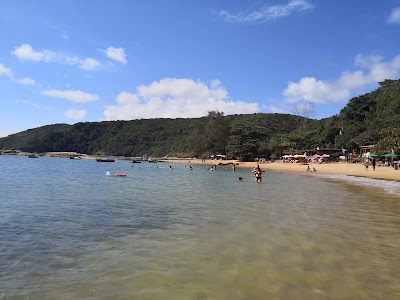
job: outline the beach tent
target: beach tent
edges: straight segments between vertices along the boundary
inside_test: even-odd
[[[323,158],[327,158],[331,156],[327,154],[326,154],[324,154],[320,157]]]

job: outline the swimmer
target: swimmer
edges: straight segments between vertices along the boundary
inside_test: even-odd
[[[255,181],[258,183],[262,181],[262,174],[261,170],[257,171],[255,173]]]
[[[257,163],[257,166],[254,168],[252,172],[255,174],[255,181],[257,182],[261,182],[262,180],[262,173],[261,169]]]

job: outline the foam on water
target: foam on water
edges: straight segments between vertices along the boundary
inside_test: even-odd
[[[330,179],[344,181],[355,185],[362,186],[375,187],[395,196],[400,197],[400,182],[396,181],[382,180],[363,177],[352,176],[336,174],[318,174],[320,177]]]

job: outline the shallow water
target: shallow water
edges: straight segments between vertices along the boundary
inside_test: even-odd
[[[59,158],[32,158],[0,155],[0,299],[280,299],[400,299],[400,183],[332,175],[265,173],[261,184],[255,183],[251,171],[218,167],[216,172],[210,172],[206,166],[194,166],[194,171],[189,171],[184,164],[174,164],[171,171],[166,163],[141,163],[131,167],[129,161],[117,161],[113,163],[99,163],[92,160],[74,160]],[[105,176],[108,170],[111,174],[126,173],[127,177]]]

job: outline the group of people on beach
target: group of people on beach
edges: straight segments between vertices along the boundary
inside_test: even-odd
[[[314,168],[313,166],[312,170],[308,164],[306,171],[309,172],[316,172],[315,166]]]
[[[366,160],[364,166],[365,164],[366,171],[368,171],[369,165],[372,165],[373,170],[375,171],[376,167],[376,159],[373,157],[371,161],[368,159]]]

